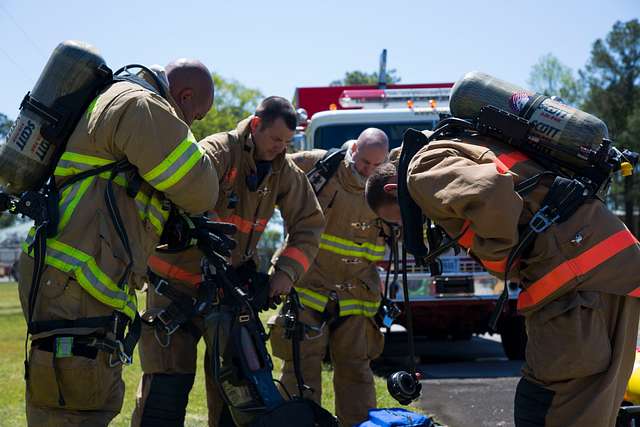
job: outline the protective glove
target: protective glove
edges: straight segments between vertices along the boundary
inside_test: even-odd
[[[227,257],[231,256],[231,252],[236,246],[236,241],[229,236],[236,233],[237,227],[233,224],[229,223],[209,221],[203,218],[201,222],[197,224],[194,233],[198,248],[206,254],[214,252],[223,256]]]
[[[167,245],[167,250],[171,252],[178,252],[186,249],[192,246],[196,246],[206,254],[215,253],[224,256],[230,256],[231,252],[236,246],[236,242],[230,236],[238,230],[234,224],[209,221],[205,216],[191,217],[181,212],[173,211],[170,216],[165,226],[160,243]]]

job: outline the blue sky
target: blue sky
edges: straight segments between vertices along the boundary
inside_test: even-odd
[[[640,16],[640,0],[564,0],[510,1],[425,0],[363,1],[358,0],[288,1],[197,1],[163,2],[139,1],[121,2],[0,0],[0,111],[15,119],[22,96],[32,87],[49,55],[58,42],[71,38],[86,41],[98,47],[112,69],[131,62],[164,64],[177,57],[196,57],[220,74],[261,90],[266,95],[282,95],[290,98],[297,86],[324,85],[353,69],[376,70],[381,48],[388,48],[388,67],[396,68],[404,83],[453,82],[466,71],[478,69],[525,86],[531,67],[541,55],[551,52],[567,65],[575,69],[585,66],[593,41],[605,36],[616,20],[629,20]]]

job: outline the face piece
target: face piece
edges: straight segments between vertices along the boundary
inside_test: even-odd
[[[252,135],[255,146],[255,159],[258,161],[272,161],[284,152],[291,141],[295,131],[288,128],[282,118],[277,118],[269,127],[263,126],[262,120],[258,117],[254,117],[251,122]]]
[[[352,147],[354,148],[353,159],[354,166],[357,172],[364,177],[369,177],[375,169],[386,161],[388,155],[387,150],[379,147],[364,147],[359,149],[355,143]]]

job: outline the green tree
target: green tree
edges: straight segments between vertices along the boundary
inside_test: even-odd
[[[7,136],[10,129],[13,123],[5,114],[0,113],[0,140],[4,139]]]
[[[587,93],[583,108],[604,120],[608,127],[610,136],[621,146],[638,151],[640,149],[640,23],[637,18],[626,22],[616,22],[606,38],[596,40],[592,47],[590,59],[581,74],[587,85]],[[614,184],[612,195],[612,203],[617,207],[623,207],[625,212],[625,222],[635,234],[638,230],[634,215],[639,193],[634,187],[634,181],[639,181],[632,176]]]
[[[235,129],[238,122],[254,112],[263,95],[258,89],[248,88],[237,81],[232,79],[226,79],[217,74],[213,74],[215,89],[214,103],[213,107],[202,120],[194,122],[192,129],[194,135],[198,140],[214,133]]]
[[[357,70],[355,71],[347,71],[342,79],[335,80],[330,83],[331,86],[356,85],[377,85],[379,76],[378,72],[367,73],[362,71]],[[385,78],[387,84],[399,83],[401,79],[397,74],[397,69],[392,69],[387,72]]]
[[[539,93],[549,96],[559,96],[566,102],[573,105],[580,105],[584,97],[584,88],[580,81],[574,77],[573,70],[559,61],[553,54],[549,53],[542,56],[532,68],[529,76],[528,83],[532,89]]]

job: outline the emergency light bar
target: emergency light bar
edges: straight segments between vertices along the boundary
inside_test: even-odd
[[[339,103],[342,108],[379,108],[394,107],[398,108],[407,107],[411,108],[424,106],[432,108],[448,106],[451,88],[409,88],[407,89],[359,89],[344,90],[339,97]]]

